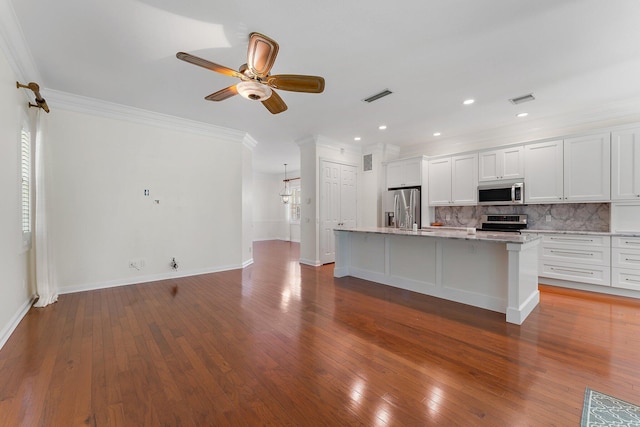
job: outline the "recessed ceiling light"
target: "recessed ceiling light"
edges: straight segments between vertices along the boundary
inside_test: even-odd
[[[473,99],[468,99],[463,102],[464,105],[470,105],[474,103],[476,101]]]
[[[439,136],[442,134],[440,132],[437,132],[433,133],[433,136]]]
[[[523,113],[519,113],[515,116],[519,118],[520,118],[528,116],[528,113],[526,112],[521,112]]]
[[[354,140],[356,141],[360,141],[361,139],[361,137],[355,137]]]
[[[380,130],[384,130],[387,129],[387,126],[385,125],[381,125],[377,128]]]

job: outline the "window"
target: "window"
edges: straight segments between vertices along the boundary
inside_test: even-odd
[[[300,212],[300,206],[301,196],[300,187],[292,187],[291,190],[292,195],[291,196],[289,206],[289,218],[290,222],[299,222],[301,217]]]
[[[21,223],[23,247],[29,248],[31,243],[32,221],[31,184],[31,133],[27,122],[25,121],[21,130],[20,153],[20,163],[21,185],[20,195],[21,199]]]

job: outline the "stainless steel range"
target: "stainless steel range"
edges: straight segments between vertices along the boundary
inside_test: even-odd
[[[510,232],[514,232],[518,233],[523,229],[527,229],[527,215],[523,214],[510,214],[506,215],[500,214],[490,214],[486,215],[482,215],[481,218],[479,231]]]

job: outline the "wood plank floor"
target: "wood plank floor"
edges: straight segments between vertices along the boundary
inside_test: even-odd
[[[540,304],[521,327],[505,323],[504,315],[351,278],[333,279],[333,265],[314,268],[298,265],[298,244],[275,241],[254,244],[255,264],[246,269],[61,296],[56,305],[30,310],[0,353],[0,426],[165,426],[350,425],[579,426],[585,386],[640,404],[640,301],[543,287]]]

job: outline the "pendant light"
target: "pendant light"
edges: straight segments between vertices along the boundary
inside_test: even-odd
[[[282,203],[287,204],[289,201],[292,194],[289,188],[286,170],[287,165],[285,162],[284,167],[284,187],[282,191],[281,190],[280,195],[282,202]]]

